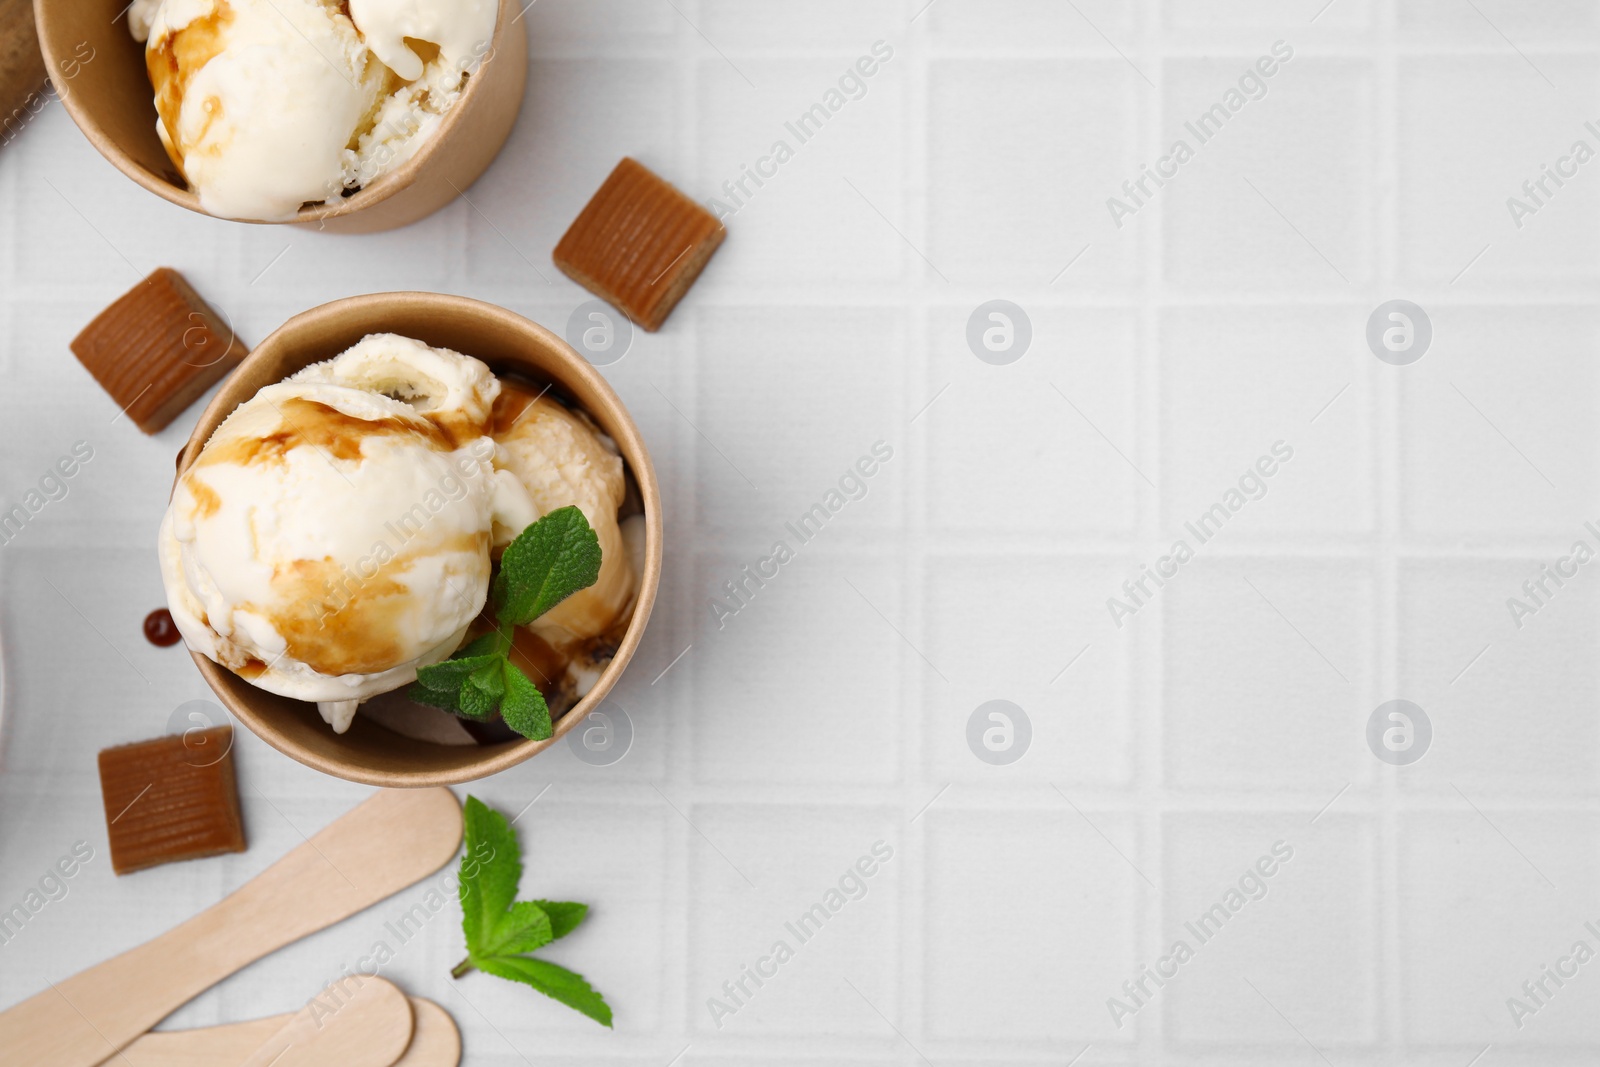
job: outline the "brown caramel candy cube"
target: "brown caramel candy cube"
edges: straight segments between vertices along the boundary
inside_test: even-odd
[[[232,726],[219,726],[104,750],[99,753],[99,771],[113,870],[122,875],[161,864],[242,851],[246,849],[231,750]]]
[[[95,318],[71,343],[72,351],[97,382],[146,434],[156,434],[242,360],[247,353],[228,325],[175,270],[161,267]]]
[[[576,281],[617,308],[648,331],[656,332],[691,286],[727,234],[721,223],[710,213],[631,157],[623,159],[569,228],[552,255],[557,266]]]

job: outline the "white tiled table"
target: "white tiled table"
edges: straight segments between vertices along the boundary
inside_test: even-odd
[[[561,747],[469,791],[523,817],[527,894],[592,902],[591,921],[550,955],[586,973],[617,1009],[615,1034],[524,990],[482,976],[447,978],[463,947],[452,904],[384,972],[457,1016],[472,1064],[773,1064],[1578,1065],[1600,1056],[1600,962],[1590,962],[1518,1030],[1505,1004],[1600,919],[1600,724],[1596,715],[1600,564],[1587,566],[1519,629],[1505,603],[1596,520],[1600,161],[1589,164],[1518,230],[1505,203],[1600,117],[1600,2],[1590,0],[965,0],[539,0],[525,15],[536,58],[520,127],[471,198],[406,231],[357,239],[228,224],[182,213],[119,178],[54,104],[0,155],[0,504],[12,504],[80,439],[95,458],[0,555],[7,685],[0,765],[0,908],[10,908],[80,839],[97,857],[0,952],[0,1005],[156,934],[238,885],[366,794],[240,738],[248,854],[112,878],[93,762],[98,748],[163,732],[174,707],[209,694],[183,654],[146,645],[138,623],[162,598],[151,545],[188,415],[155,440],[139,435],[69,356],[66,342],[91,316],[155,265],[179,267],[255,342],[293,313],[342,295],[404,287],[459,292],[501,303],[559,329],[585,295],[548,264],[554,241],[620,155],[633,154],[703,199],[755,160],[878,39],[895,57],[729,221],[731,238],[669,326],[605,370],[651,441],[668,509],[664,593],[636,664],[615,694],[637,736],[620,764],[592,768]],[[422,887],[251,967],[180,1011],[171,1024],[197,1026],[290,1009],[373,948]],[[1280,39],[1295,57],[1120,230],[1105,204]],[[1121,629],[1105,605],[1281,439],[1295,457]],[[1396,696],[1427,709],[1434,748],[1413,767],[1380,764],[1364,741],[1368,715]],[[1421,363],[1390,367],[1367,350],[1368,314],[1395,297],[1426,307],[1436,337]],[[993,298],[1024,307],[1033,347],[1009,367],[980,362],[965,340],[969,315]],[[980,762],[965,740],[972,710],[1000,698],[1027,710],[1032,747],[1008,767]],[[894,454],[814,541],[799,547],[785,530],[881,440]],[[791,923],[881,839],[894,855],[814,939],[798,944]],[[1280,840],[1295,853],[1211,940],[1186,930]],[[797,556],[719,629],[710,598],[782,537]],[[1118,1029],[1106,1004],[1181,937],[1194,956]],[[796,954],[731,1017],[715,1021],[706,1003],[782,938]]]

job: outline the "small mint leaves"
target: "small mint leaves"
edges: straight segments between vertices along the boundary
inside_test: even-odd
[[[474,721],[489,721],[497,711],[511,728],[529,739],[546,740],[553,732],[549,709],[540,689],[511,660],[511,627],[529,624],[574,593],[596,583],[602,558],[597,537],[579,508],[570,506],[554,510],[526,528],[505,550],[491,591],[498,631],[479,637],[445,661],[418,669],[418,683],[407,694],[415,702],[447,710]]]
[[[613,1014],[601,994],[594,990],[582,976],[553,963],[528,954],[573,931],[588,913],[585,904],[539,900],[518,902],[514,900],[522,875],[522,856],[515,832],[505,817],[469,795],[464,808],[466,851],[460,864],[459,891],[468,957],[451,972],[457,979],[474,970],[525,984],[610,1028]]]

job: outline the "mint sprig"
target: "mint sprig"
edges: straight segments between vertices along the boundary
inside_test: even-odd
[[[610,1028],[613,1014],[602,996],[582,976],[563,967],[528,954],[572,932],[586,917],[587,905],[572,902],[514,901],[523,871],[521,850],[514,830],[504,816],[470,795],[464,807],[466,851],[459,870],[459,892],[468,957],[451,972],[457,979],[475,970],[527,985]]]
[[[523,530],[504,552],[490,594],[498,629],[473,641],[445,661],[418,669],[417,684],[407,692],[412,701],[450,711],[473,721],[488,721],[498,712],[510,728],[533,740],[548,740],[553,732],[549,708],[540,690],[511,659],[514,627],[530,623],[576,592],[596,583],[602,558],[597,536],[579,508],[570,505],[549,513]]]
[[[498,620],[515,625],[526,625],[543,615],[572,594],[597,582],[602,558],[597,536],[578,507],[569,506],[551,512],[528,527],[507,547],[492,589]]]

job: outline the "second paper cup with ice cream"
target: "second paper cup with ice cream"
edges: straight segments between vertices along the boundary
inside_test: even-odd
[[[372,232],[410,224],[447,205],[486,170],[507,138],[520,110],[528,67],[525,27],[512,0],[216,0],[92,0],[34,0],[40,43],[56,93],[94,146],[131,179],[163,198],[197,212],[244,222],[301,224],[336,232]]]
[[[501,771],[551,746],[604,704],[643,636],[659,583],[662,552],[661,503],[648,451],[628,411],[598,372],[554,334],[508,310],[465,298],[423,293],[392,293],[344,299],[296,316],[266,339],[235,371],[202,416],[183,454],[156,549],[170,608],[205,679],[242,723],[277,749],[313,767],[346,779],[393,787],[460,783]],[[601,551],[597,579],[527,625],[506,628],[490,608],[491,583],[507,544],[529,525],[565,507],[582,511]],[[548,740],[528,740],[491,716],[484,722],[412,700],[418,673],[497,629],[510,635],[509,660],[542,691],[556,722]]]

